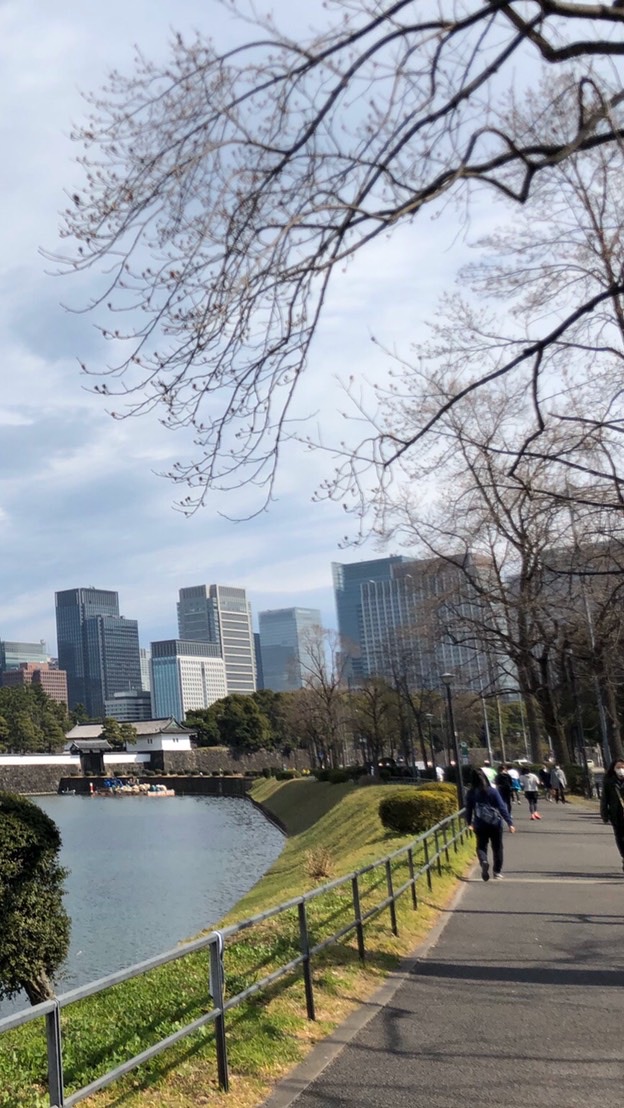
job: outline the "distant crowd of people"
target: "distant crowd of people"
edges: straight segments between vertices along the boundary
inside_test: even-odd
[[[505,823],[511,833],[515,831],[512,813],[514,805],[521,803],[521,794],[525,797],[528,805],[531,821],[540,821],[542,817],[538,809],[541,790],[547,802],[566,803],[567,780],[564,770],[558,765],[544,764],[537,774],[528,768],[520,770],[513,765],[501,764],[497,771],[487,767],[473,771],[470,788],[466,798],[466,820],[475,833],[477,853],[484,882],[490,880],[490,865],[488,851],[491,846],[492,854],[492,878],[502,879],[503,857],[503,832]],[[624,860],[624,798],[622,804],[622,823],[621,852]],[[624,761],[622,767],[622,786],[624,790]]]
[[[465,818],[475,834],[477,854],[483,881],[490,881],[489,848],[492,853],[492,878],[502,879],[503,857],[503,833],[505,823],[511,833],[515,831],[512,813],[515,805],[520,803],[521,793],[526,797],[531,821],[538,821],[542,818],[538,808],[541,792],[547,802],[568,803],[566,796],[568,786],[565,773],[559,765],[544,764],[537,774],[529,769],[518,770],[514,765],[501,764],[497,771],[488,766],[473,771],[470,788],[466,795]],[[604,823],[611,825],[624,872],[624,759],[616,758],[603,776],[600,811]]]

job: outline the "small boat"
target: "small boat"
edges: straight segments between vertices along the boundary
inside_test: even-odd
[[[162,784],[149,785],[149,789],[146,795],[149,797],[171,797],[175,796],[175,790]]]

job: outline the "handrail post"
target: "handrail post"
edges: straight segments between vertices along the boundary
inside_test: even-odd
[[[458,832],[456,829],[456,818],[454,814],[451,818],[452,843],[453,843],[454,852],[456,855],[458,851],[458,847],[457,840]]]
[[[435,848],[437,859],[437,865],[438,875],[441,876],[442,874],[442,864],[440,854],[439,837],[439,833],[436,828],[434,831],[434,838]]]
[[[408,864],[410,876],[411,889],[413,909],[416,910],[418,906],[417,897],[417,891],[414,866],[413,851],[413,847],[408,847]]]
[[[429,890],[432,891],[432,883],[431,870],[428,840],[426,835],[423,841],[423,845],[425,860],[427,882]]]
[[[50,1105],[54,1108],[64,1108],[64,1089],[60,1008],[57,1002],[54,1009],[45,1015],[47,1052],[48,1080]]]
[[[447,825],[445,821],[442,828],[442,834],[444,846],[443,849],[444,849],[446,864],[448,867],[450,864],[450,856],[448,843],[447,830]]]
[[[303,958],[303,971],[307,1013],[308,1020],[315,1020],[315,1010],[309,948],[309,941],[305,900],[301,900],[298,906],[300,941],[300,947]]]
[[[351,880],[352,888],[352,892],[354,916],[354,921],[356,926],[356,930],[359,959],[364,964],[366,954],[365,953],[364,930],[362,925],[361,910],[358,879],[358,875],[356,872]]]
[[[396,914],[396,906],[393,887],[391,862],[388,858],[385,864],[388,895],[390,899],[389,911],[390,911],[391,928],[394,935],[398,935],[397,919]]]
[[[216,931],[217,939],[210,944],[210,990],[214,1005],[219,1014],[215,1017],[215,1034],[219,1088],[226,1092],[229,1088],[229,1080],[226,1037],[225,1030],[225,1017],[223,1012],[224,1000],[223,942],[221,934]]]

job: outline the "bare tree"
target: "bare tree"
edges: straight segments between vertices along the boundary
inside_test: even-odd
[[[289,39],[269,19],[256,21],[257,34],[247,45],[221,54],[200,38],[174,38],[169,60],[160,67],[139,54],[130,77],[114,73],[102,92],[91,97],[92,116],[74,135],[83,149],[84,183],[74,192],[64,220],[65,262],[77,269],[98,268],[103,281],[91,304],[116,351],[108,370],[87,369],[104,377],[95,390],[117,398],[115,415],[124,416],[157,409],[167,427],[194,429],[198,457],[175,468],[173,478],[191,487],[183,505],[193,511],[209,490],[255,481],[270,498],[281,443],[289,432],[290,406],[330,290],[331,274],[377,238],[454,199],[468,218],[477,192],[491,192],[517,208],[527,204],[542,176],[556,183],[572,157],[580,164],[596,150],[610,150],[621,167],[623,92],[615,63],[624,54],[622,6],[547,0],[442,0],[427,6],[415,0],[332,0],[327,28],[300,42]],[[614,266],[611,278],[592,289],[571,286],[568,312],[544,323],[492,366],[447,382],[446,396],[418,419],[405,436],[375,435],[357,459],[386,471],[433,429],[449,409],[491,380],[526,366],[530,384],[540,380],[545,354],[567,342],[577,322],[590,320],[624,291],[621,266]],[[539,99],[526,94],[546,74]],[[359,461],[344,480],[359,482]]]
[[[339,638],[336,632],[320,628],[304,633],[301,666],[304,687],[302,693],[297,695],[300,710],[302,706],[308,717],[304,726],[313,741],[319,765],[336,767],[344,760],[348,711],[346,686],[344,680],[344,656],[339,647]]]
[[[395,525],[411,546],[415,540],[431,552],[461,568],[476,605],[457,604],[452,624],[454,636],[464,643],[487,650],[500,662],[506,659],[507,675],[499,674],[498,692],[518,684],[526,704],[533,758],[540,759],[542,724],[553,741],[558,759],[566,758],[566,719],[562,716],[561,657],[582,616],[579,579],[602,580],[613,590],[624,563],[620,516],[608,507],[600,511],[593,505],[577,510],[575,543],[580,533],[595,552],[611,534],[608,565],[604,559],[573,556],[571,515],[559,471],[546,458],[523,457],[510,475],[504,453],[491,448],[493,442],[504,442],[509,425],[514,435],[521,410],[503,388],[489,393],[485,403],[468,412],[449,414],[446,424],[449,447],[444,477],[447,493],[434,511],[424,512],[418,501],[408,500],[395,504]]]

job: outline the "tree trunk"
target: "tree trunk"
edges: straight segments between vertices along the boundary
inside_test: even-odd
[[[23,981],[23,987],[32,1006],[41,1003],[54,997],[54,991],[51,983],[45,971],[41,970],[40,972],[27,981]]]
[[[607,727],[609,746],[612,758],[621,758],[624,754],[621,732],[619,721],[616,696],[613,684],[609,679],[604,681],[602,690],[604,698],[604,703],[607,719]]]

